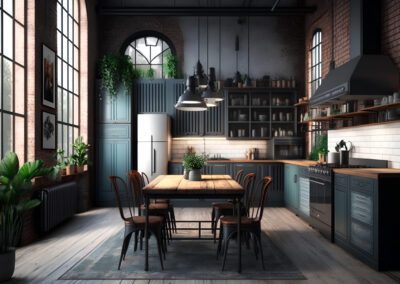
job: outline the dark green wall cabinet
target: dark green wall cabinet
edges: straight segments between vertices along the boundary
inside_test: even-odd
[[[384,177],[377,179],[346,175],[335,174],[335,202],[334,206],[335,234],[335,242],[363,261],[376,269],[383,270],[395,270],[400,268],[400,230],[398,229],[400,225],[400,207],[398,203],[400,199],[400,193],[398,189],[400,178],[388,177]]]
[[[181,79],[155,79],[153,80],[138,80],[135,85],[134,92],[134,96],[136,100],[135,104],[137,113],[168,113],[172,119],[172,133],[173,137],[195,136],[225,136],[225,123],[224,119],[225,101],[219,103],[217,107],[213,107],[204,112],[191,112],[177,111],[174,107],[179,97],[185,90],[185,81]]]

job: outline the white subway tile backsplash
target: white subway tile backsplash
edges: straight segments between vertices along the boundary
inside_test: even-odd
[[[400,168],[400,122],[392,123],[354,128],[333,130],[328,131],[328,147],[330,151],[335,151],[334,148],[337,142],[343,139],[346,141],[350,141],[353,143],[354,147],[350,156],[357,158],[383,159],[389,161],[389,167],[396,168]]]
[[[218,138],[219,139],[207,138],[202,139],[194,138],[188,138],[186,139],[173,139],[172,142],[171,153],[172,151],[172,159],[181,159],[186,151],[188,146],[193,146],[195,153],[202,153],[204,152],[210,155],[211,157],[215,154],[219,154],[225,158],[237,158],[241,159],[245,158],[245,153],[248,148],[257,148],[259,153],[260,158],[266,158],[267,154],[268,141],[264,141],[234,140],[229,140]]]

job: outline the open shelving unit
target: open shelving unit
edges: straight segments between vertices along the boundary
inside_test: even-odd
[[[244,140],[249,139],[253,140],[262,139],[269,139],[273,137],[293,137],[297,135],[297,111],[294,105],[297,100],[297,93],[296,89],[280,88],[226,88],[226,98],[227,102],[226,106],[226,133],[227,139],[239,139]]]

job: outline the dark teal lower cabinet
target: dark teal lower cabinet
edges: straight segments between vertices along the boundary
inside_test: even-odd
[[[168,168],[168,174],[175,175],[183,174],[183,167],[181,163],[169,163]]]
[[[270,163],[266,164],[259,164],[259,171],[260,179],[266,176],[272,176],[272,183],[268,191],[267,202],[267,206],[284,206],[283,196],[284,192],[283,187],[284,165],[280,163]]]
[[[296,214],[298,213],[299,205],[299,170],[300,166],[293,165],[289,164],[285,164],[284,167],[284,196],[285,206],[287,207]]]
[[[377,179],[346,175],[336,174],[335,177],[334,207],[335,233],[335,242],[358,258],[374,268],[380,270],[396,270],[400,269],[400,230],[398,229],[400,225],[400,205],[399,207],[400,193],[398,187],[400,178],[388,177],[384,177]]]
[[[210,163],[206,165],[205,173],[207,174],[214,175],[226,175],[226,174],[230,175],[230,171],[231,165],[230,163]]]

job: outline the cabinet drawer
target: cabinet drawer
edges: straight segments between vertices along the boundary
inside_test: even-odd
[[[372,227],[360,224],[356,222],[352,222],[351,225],[351,243],[359,249],[373,255],[373,232]]]
[[[353,190],[358,190],[363,192],[367,192],[371,194],[374,187],[374,179],[364,178],[360,177],[352,176],[350,180],[350,188]]]
[[[345,175],[337,174],[335,174],[335,181],[334,179],[335,185],[338,185],[347,187],[348,185],[348,180],[349,176]]]
[[[352,191],[351,194],[351,216],[352,218],[372,226],[373,222],[373,205],[372,196],[363,194],[361,193],[356,191]]]

